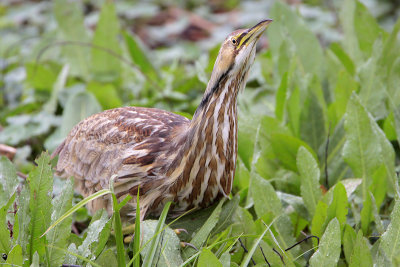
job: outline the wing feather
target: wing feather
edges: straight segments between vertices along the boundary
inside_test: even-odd
[[[105,111],[87,118],[74,127],[64,141],[52,155],[59,155],[56,171],[60,176],[67,177],[72,176],[85,183],[85,187],[89,186],[93,188],[85,188],[88,194],[93,193],[100,183],[102,188],[108,187],[108,181],[114,173],[120,177],[119,184],[127,188],[132,185],[137,185],[140,180],[146,180],[157,175],[157,161],[161,151],[167,148],[168,143],[177,128],[187,127],[190,121],[182,116],[158,109],[131,107],[125,107]]]

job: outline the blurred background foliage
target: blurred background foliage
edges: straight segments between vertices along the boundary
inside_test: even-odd
[[[279,216],[279,223],[273,230],[274,234],[260,242],[273,263],[279,264],[281,259],[269,249],[278,243],[285,249],[307,234],[322,236],[328,228],[325,245],[339,232],[343,237],[335,252],[329,253],[329,246],[323,246],[313,261],[316,266],[326,258],[345,265],[365,257],[368,267],[370,258],[379,263],[399,263],[398,249],[388,251],[389,236],[394,235],[390,217],[398,190],[400,123],[400,47],[398,33],[400,29],[400,3],[395,0],[352,0],[224,1],[216,0],[168,1],[30,1],[10,0],[0,2],[0,143],[17,148],[13,161],[19,171],[25,174],[34,168],[33,161],[44,150],[53,151],[76,123],[92,114],[103,110],[127,105],[153,107],[169,110],[190,118],[201,99],[222,40],[235,29],[251,26],[268,17],[275,20],[262,38],[246,89],[239,97],[239,155],[233,193],[241,196],[228,202],[223,210],[235,210],[234,226],[216,224],[220,234],[215,238],[263,233],[262,221],[271,224]],[[302,265],[309,259],[312,245],[303,245],[284,256],[286,261]],[[230,256],[233,263],[240,264],[245,256],[239,248]],[[207,218],[208,212],[195,226],[184,220],[180,223],[195,232]],[[89,216],[82,210],[73,221],[85,221]],[[257,262],[265,262],[259,250],[253,254]],[[62,189],[56,178],[54,188],[55,196]],[[243,238],[247,247],[254,243],[254,238]],[[395,221],[400,228],[400,204]],[[386,235],[380,243],[372,237]],[[213,251],[221,261],[222,251]],[[359,239],[355,232],[362,229]],[[352,245],[361,249],[353,252]],[[340,260],[341,243],[344,250]]]

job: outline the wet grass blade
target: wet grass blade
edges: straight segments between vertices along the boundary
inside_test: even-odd
[[[126,266],[125,259],[125,250],[123,241],[122,226],[119,210],[118,201],[115,194],[113,192],[112,194],[113,204],[114,214],[113,212],[114,222],[114,226],[115,238],[117,250],[117,257],[118,267],[121,267]]]

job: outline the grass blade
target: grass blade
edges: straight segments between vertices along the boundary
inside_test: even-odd
[[[140,267],[140,241],[141,237],[140,226],[140,213],[139,196],[139,192],[140,188],[138,188],[137,199],[136,215],[135,224],[135,228],[134,247],[134,253],[137,253],[138,255],[139,256],[135,258],[134,262],[134,266],[136,267]]]
[[[171,202],[167,202],[162,212],[156,228],[155,232],[157,236],[151,241],[149,253],[146,256],[144,260],[143,265],[144,267],[148,267],[152,266],[152,265],[154,258],[155,253],[161,236],[159,232],[163,227]]]
[[[126,265],[125,260],[125,250],[123,242],[122,225],[119,211],[118,206],[118,201],[115,194],[113,193],[112,194],[113,204],[114,214],[113,213],[114,220],[114,226],[115,238],[117,249],[117,255],[118,267],[122,267]]]

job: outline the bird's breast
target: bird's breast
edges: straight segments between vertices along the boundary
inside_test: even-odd
[[[185,143],[187,150],[181,152],[182,158],[179,165],[170,173],[177,176],[169,179],[174,182],[170,188],[171,194],[175,196],[175,212],[180,212],[194,208],[207,207],[220,198],[229,196],[232,186],[235,171],[237,154],[237,133],[236,106],[229,105],[229,101],[224,104],[223,100],[215,102],[215,108],[218,112],[213,111],[211,116],[199,122],[198,126]]]

